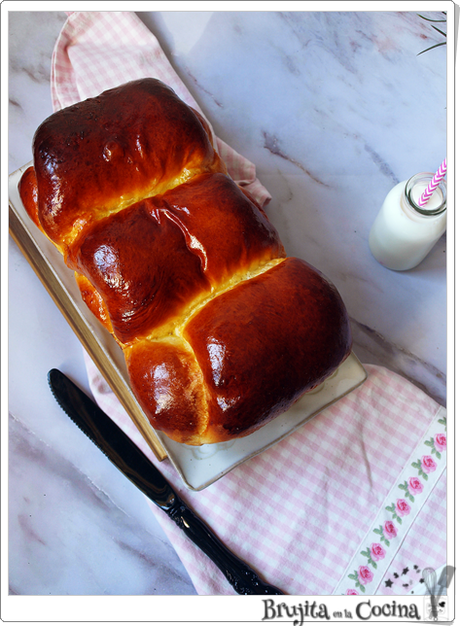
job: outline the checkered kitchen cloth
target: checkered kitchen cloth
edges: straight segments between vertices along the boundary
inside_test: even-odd
[[[225,544],[270,582],[290,595],[408,594],[419,586],[424,567],[441,568],[446,562],[446,410],[406,380],[384,368],[367,365],[368,381],[284,440],[236,468],[203,491],[189,492],[168,460],[161,462],[161,471],[187,503],[207,522]],[[155,77],[170,85],[189,105],[199,108],[172,68],[154,36],[133,13],[128,12],[70,13],[54,49],[52,68],[52,99],[56,110],[143,75]],[[225,595],[235,593],[220,572],[163,512],[151,503],[152,510],[182,560],[199,594]],[[155,465],[159,464],[86,353],[85,357],[91,389],[100,406],[131,436]],[[216,144],[234,179],[247,187],[263,206],[271,197],[256,178],[254,166],[217,137]]]

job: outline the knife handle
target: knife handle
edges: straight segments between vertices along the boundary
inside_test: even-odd
[[[219,568],[236,591],[241,594],[268,594],[285,595],[280,590],[263,582],[257,574],[225,547],[209,528],[187,507],[163,475],[104,411],[65,375],[57,369],[51,369],[48,375],[50,387],[58,403],[72,420],[83,432],[132,483],[175,522],[186,534]]]
[[[184,532],[213,562],[221,571],[238,594],[243,595],[286,595],[281,590],[272,585],[266,583],[249,566],[236,556],[224,545],[207,525],[175,494],[175,499],[167,509],[163,508],[168,515]]]

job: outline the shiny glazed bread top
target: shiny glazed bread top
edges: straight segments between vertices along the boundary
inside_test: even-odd
[[[216,296],[187,321],[180,336],[166,337],[154,341],[138,342],[126,350],[127,363],[134,379],[144,385],[141,403],[147,414],[154,414],[157,426],[172,438],[198,444],[229,440],[253,432],[286,410],[307,391],[314,388],[334,372],[350,350],[351,340],[349,324],[344,305],[335,288],[316,270],[302,260],[290,256],[251,279],[239,282],[235,287]]]
[[[209,127],[200,115],[182,102],[171,89],[159,81],[151,79],[143,79],[107,91],[100,95],[56,112],[41,124],[35,133],[33,148],[34,164],[39,190],[39,211],[41,224],[49,237],[59,245],[68,244],[93,220],[122,209],[139,200],[178,185],[199,173],[207,171],[225,171],[225,166],[212,147]]]
[[[132,389],[154,428],[158,428],[177,441],[194,445],[222,441],[250,434],[291,406],[302,394],[320,384],[336,369],[351,351],[351,335],[346,309],[335,287],[305,261],[287,257],[278,235],[257,203],[231,180],[212,145],[212,134],[205,120],[158,80],[142,78],[53,114],[38,128],[34,140],[34,166],[25,172],[19,187],[22,200],[34,223],[53,241],[73,270],[84,301],[124,351]]]
[[[69,248],[68,265],[89,279],[106,304],[114,333],[122,343],[129,343],[156,332],[172,331],[186,311],[236,277],[258,269],[261,264],[284,255],[284,250],[275,230],[257,206],[248,199],[227,175],[219,174],[203,174],[161,195],[146,199],[87,226],[84,238],[80,238]]]

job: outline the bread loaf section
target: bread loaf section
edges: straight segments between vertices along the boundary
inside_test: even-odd
[[[159,81],[150,78],[133,81],[53,114],[36,130],[33,146],[33,165],[24,174],[18,186],[22,200],[32,220],[63,254],[66,263],[74,272],[83,300],[123,350],[133,391],[153,427],[179,442],[192,445],[221,442],[250,434],[281,413],[334,372],[351,351],[351,334],[346,308],[336,289],[322,274],[302,260],[287,256],[277,233],[260,206],[228,176],[225,165],[213,148],[211,131],[203,117],[180,100],[171,89]]]

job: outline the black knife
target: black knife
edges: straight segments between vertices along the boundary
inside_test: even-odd
[[[124,475],[175,522],[185,533],[214,563],[221,571],[237,593],[243,595],[285,595],[281,590],[265,582],[247,564],[237,557],[224,545],[207,525],[187,506],[160,472],[121,429],[77,386],[65,375],[57,369],[51,369],[48,374],[48,380],[52,393],[60,406],[72,420]]]

